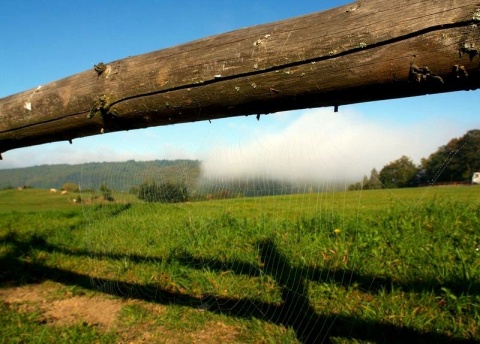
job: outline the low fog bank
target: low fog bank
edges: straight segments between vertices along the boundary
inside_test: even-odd
[[[336,114],[330,109],[317,109],[300,112],[291,123],[280,131],[257,134],[251,139],[224,147],[216,147],[208,152],[202,159],[202,175],[205,181],[214,184],[226,184],[235,185],[236,181],[240,180],[258,183],[272,181],[282,182],[302,188],[327,189],[342,189],[370,174],[374,167],[379,171],[388,163],[405,155],[418,164],[422,157],[427,157],[440,146],[445,144],[453,137],[461,135],[469,128],[457,128],[458,134],[453,125],[443,122],[426,121],[408,125],[402,125],[384,120],[380,122],[353,111],[342,111]]]
[[[200,179],[196,187],[195,193],[207,198],[257,197],[258,196],[263,196],[286,195],[304,193],[314,193],[344,190],[347,184],[345,182],[339,183],[321,182],[310,180],[283,180],[271,178],[262,174],[257,176],[246,176],[242,178],[211,178],[205,177]]]

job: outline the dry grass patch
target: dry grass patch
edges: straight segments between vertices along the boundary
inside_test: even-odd
[[[36,313],[38,321],[47,326],[67,327],[81,324],[90,327],[94,327],[103,332],[112,331],[117,334],[117,343],[238,343],[237,337],[240,331],[238,327],[227,325],[220,321],[206,323],[202,329],[191,329],[175,330],[161,324],[158,320],[166,311],[167,306],[135,300],[123,300],[92,292],[84,293],[78,290],[72,290],[63,285],[48,281],[37,284],[33,284],[0,289],[0,300],[10,307],[21,313]]]
[[[22,286],[4,289],[0,289],[0,297],[6,304],[18,306],[19,310],[28,312],[36,309],[41,315],[47,324],[62,326],[69,326],[81,323],[99,327],[108,330],[114,328],[120,311],[124,302],[115,299],[97,295],[75,295],[63,286],[55,284],[51,282],[44,282],[39,284]]]

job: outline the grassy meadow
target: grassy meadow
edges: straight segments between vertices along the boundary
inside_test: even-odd
[[[114,194],[115,202],[101,202],[82,194],[83,204],[73,204],[71,195],[59,195],[36,189],[0,191],[0,343],[113,343],[474,343],[480,341],[480,186],[454,186],[404,189],[314,193],[282,196],[217,200],[176,204],[143,203],[127,194]],[[67,301],[71,302],[71,308],[60,308]],[[83,305],[73,313],[77,304]]]

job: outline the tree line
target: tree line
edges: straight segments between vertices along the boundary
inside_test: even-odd
[[[411,187],[443,183],[470,182],[474,172],[480,171],[480,130],[475,129],[469,131],[461,137],[451,139],[447,144],[440,147],[427,158],[422,158],[419,165],[415,165],[411,159],[404,155],[398,159],[387,164],[378,172],[374,167],[371,172],[370,177],[364,176],[363,180],[349,186],[349,190]]]

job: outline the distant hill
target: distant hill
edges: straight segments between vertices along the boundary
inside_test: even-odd
[[[292,182],[260,177],[251,179],[209,178],[200,180],[201,161],[195,160],[165,160],[143,161],[130,160],[125,162],[111,162],[76,164],[44,165],[24,168],[8,169],[0,170],[0,189],[13,188],[24,186],[46,189],[54,188],[59,189],[66,183],[72,183],[79,184],[82,190],[91,189],[99,190],[102,183],[110,189],[118,191],[130,191],[133,187],[137,187],[144,182],[155,182],[159,184],[167,182],[175,183],[180,182],[188,187],[191,195],[198,198],[203,196],[207,199],[220,198],[227,198],[244,196],[251,197],[292,194],[325,191],[324,184],[305,181]]]
[[[92,188],[97,190],[101,184],[105,184],[111,189],[128,191],[131,187],[136,186],[146,181],[162,182],[167,181],[181,181],[188,184],[195,183],[200,175],[200,161],[194,160],[168,160],[138,161],[131,160],[124,162],[113,162],[91,163],[72,165],[65,164],[59,165],[45,165],[22,168],[0,170],[0,189],[25,185],[37,188],[59,188],[66,183],[76,183],[81,185],[82,189]]]

